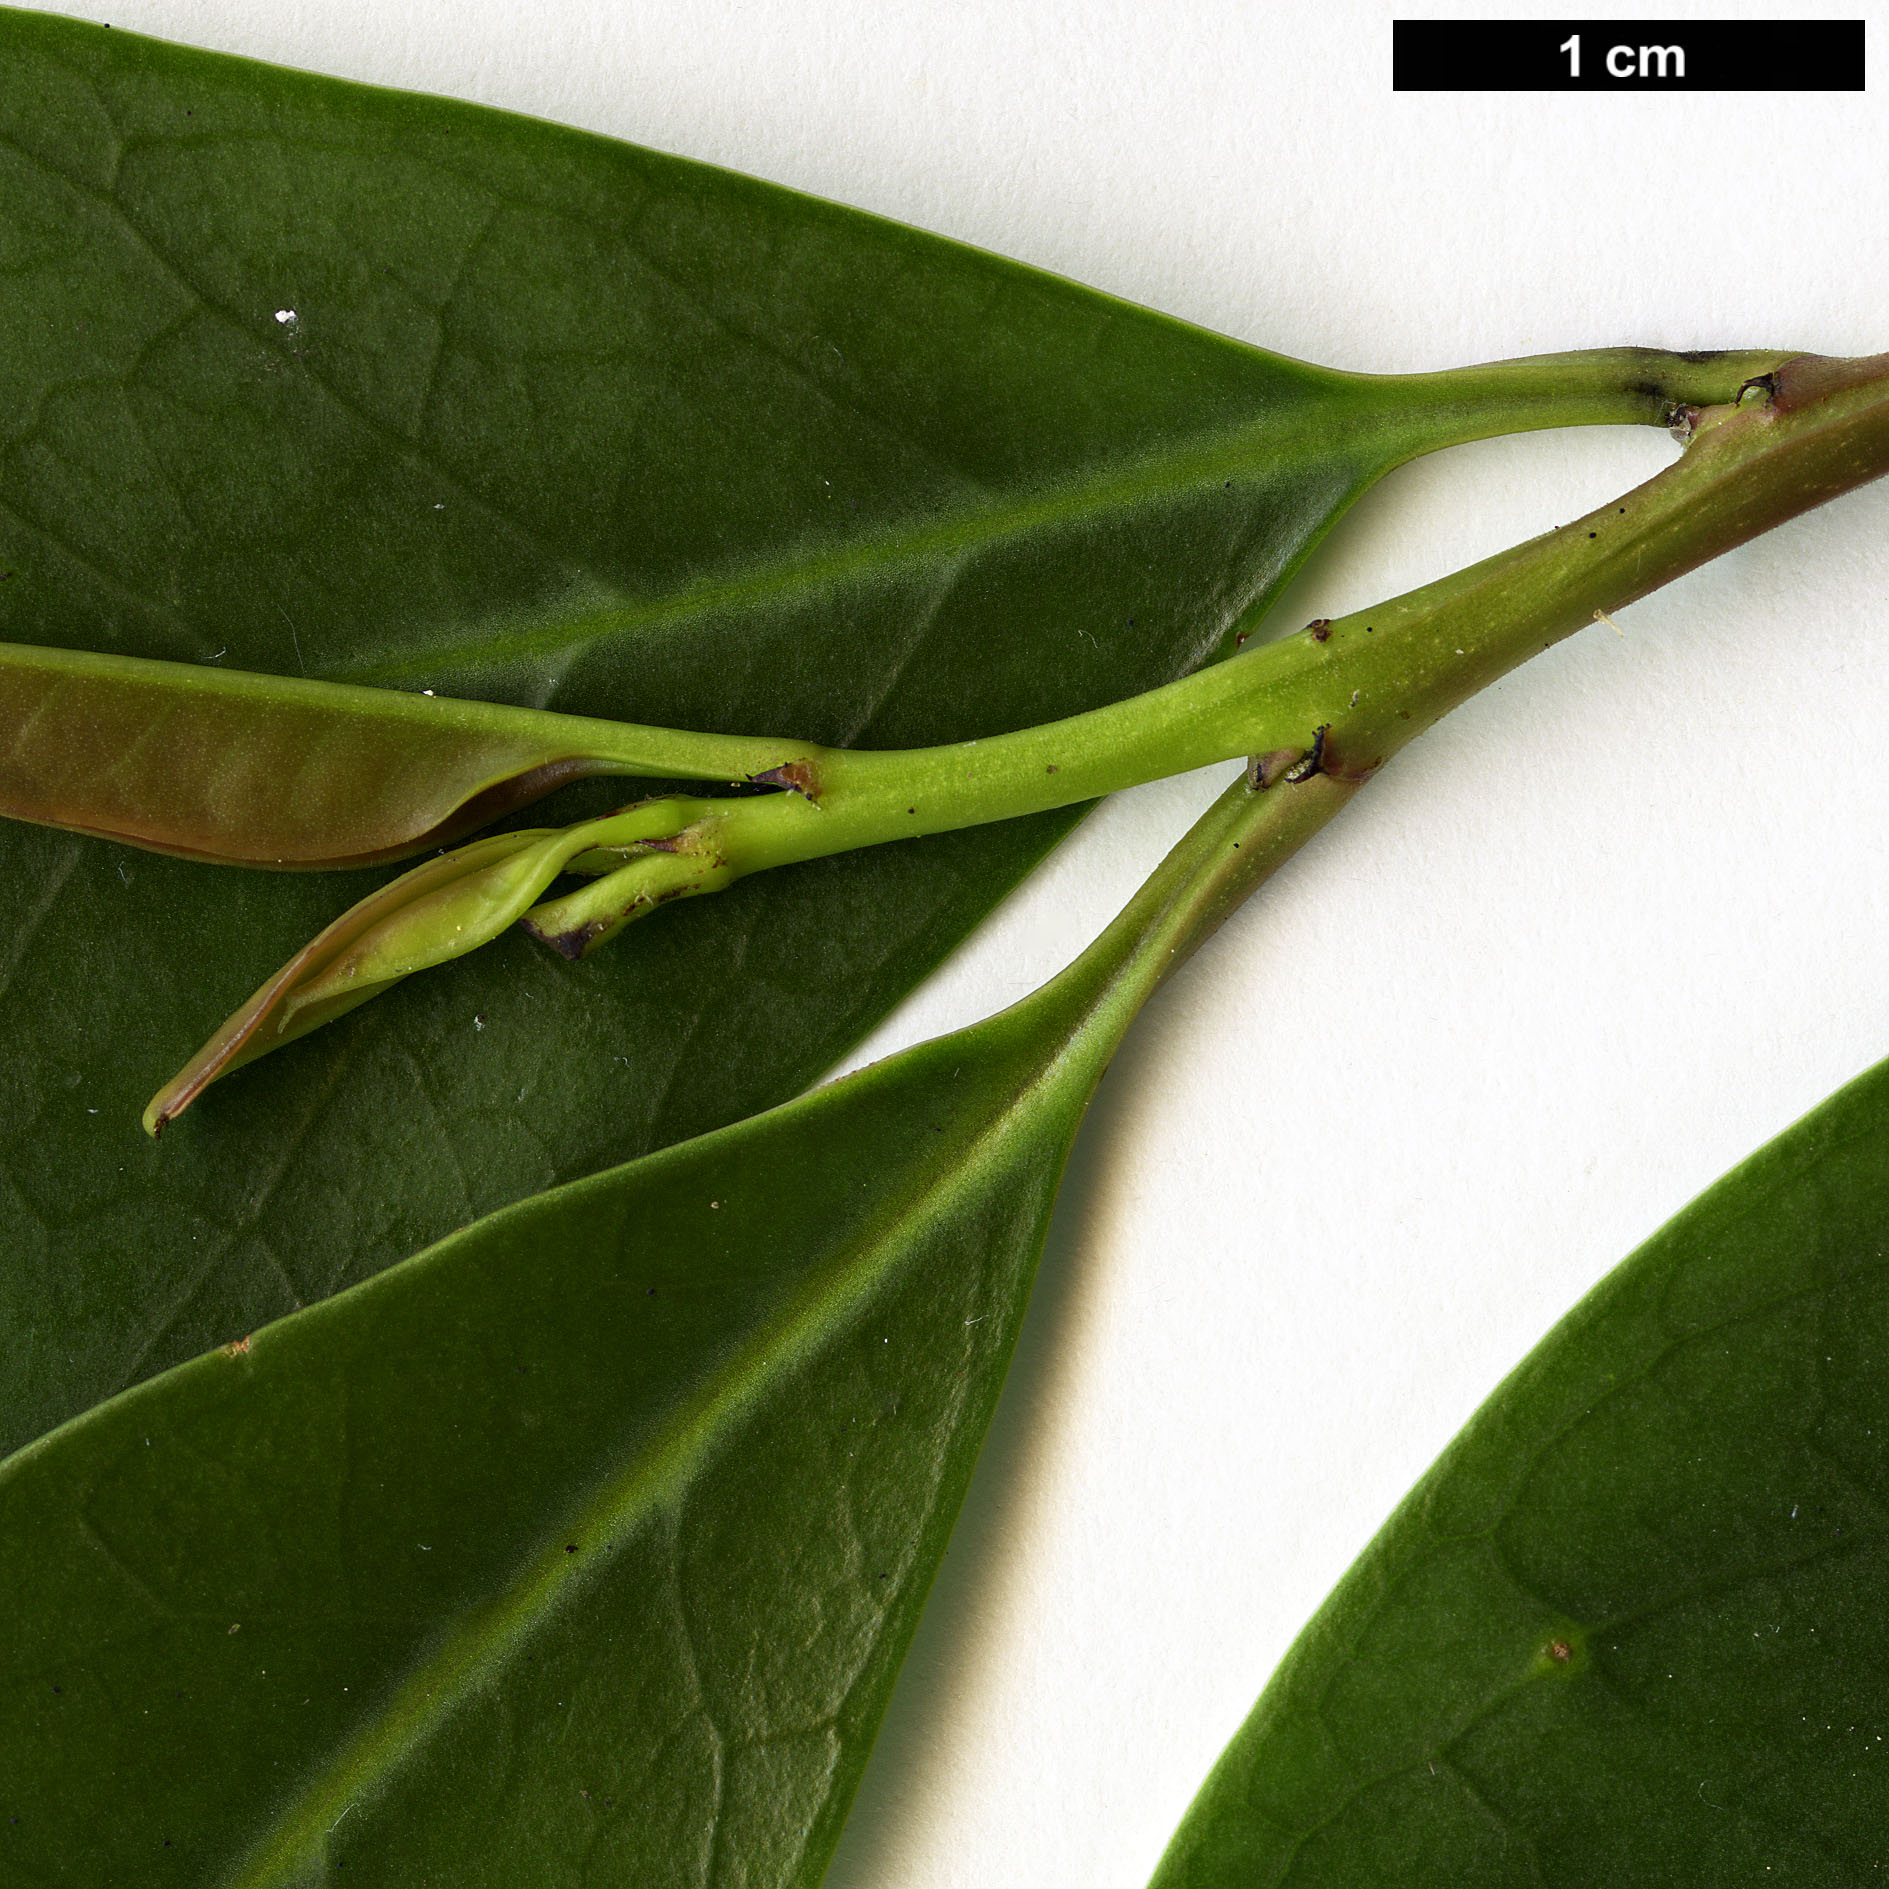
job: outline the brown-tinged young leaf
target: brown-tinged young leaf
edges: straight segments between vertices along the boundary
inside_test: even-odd
[[[455,698],[141,658],[0,643],[0,817],[54,826],[182,857],[281,870],[337,869],[385,863],[444,845],[574,781],[599,774],[739,782],[766,771],[788,744],[751,737],[706,737]]]

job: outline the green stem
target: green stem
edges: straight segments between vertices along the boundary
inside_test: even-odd
[[[1306,630],[1126,703],[1018,734],[899,754],[768,744],[766,775],[786,792],[718,801],[673,796],[556,833],[514,835],[415,869],[345,915],[247,1005],[154,1102],[146,1121],[154,1133],[222,1070],[313,1027],[401,977],[474,948],[514,921],[576,957],[658,902],[718,889],[745,873],[868,845],[1049,809],[1237,755],[1253,755],[1248,785],[1196,832],[1064,991],[1102,1026],[1087,1037],[1110,1043],[1162,975],[1269,866],[1295,847],[1392,753],[1456,704],[1539,650],[1781,520],[1889,470],[1889,356],[1854,363],[1797,357],[1747,388],[1744,399],[1685,416],[1692,443],[1680,463],[1589,517],[1384,605]],[[582,891],[525,909],[561,871],[600,875]]]
[[[0,644],[0,812],[171,853],[276,869],[316,869],[402,858],[450,843],[576,776],[625,774],[722,782],[768,777],[804,745],[791,739],[694,733],[317,680],[238,674],[203,665]],[[1744,376],[1776,361],[1770,354],[1698,358],[1616,350],[1402,377],[1367,377],[1306,368],[1308,398],[1216,440],[1189,477],[1290,462],[1301,447],[1315,459],[1341,435],[1353,493],[1393,466],[1422,452],[1498,433],[1564,424],[1663,421],[1705,399],[1729,397]]]
[[[1063,1034],[1092,1060],[1097,1078],[1145,1002],[1256,888],[1344,807],[1357,785],[1316,774],[1301,783],[1263,790],[1248,777],[1239,777],[1175,845],[1121,913],[1079,957],[1025,1002],[1043,1011],[1061,1011]]]
[[[1426,374],[1353,377],[1362,385],[1391,380],[1401,389],[1400,407],[1429,412],[1433,425],[1459,442],[1557,426],[1622,424],[1675,425],[1690,410],[1732,401],[1743,384],[1776,371],[1791,356],[1777,350],[1674,352],[1643,348],[1621,348],[1527,357]]]
[[[1144,1003],[1253,891],[1344,807],[1360,783],[1321,769],[1266,791],[1252,773],[1235,782],[1174,846],[1114,921],[1074,962],[1025,1002],[1038,1012],[1060,1012],[1063,1038],[1100,1073]],[[1399,632],[1391,612],[1422,597],[1437,609],[1451,592],[1457,609],[1473,598],[1498,611],[1503,603],[1471,571],[1371,613],[1371,636],[1396,637],[1406,652],[1419,640],[1407,620]],[[1601,537],[1565,540],[1597,547],[1581,575],[1615,586],[1620,558],[1621,536]],[[1478,568],[1486,581],[1505,576],[1511,586],[1524,585],[1527,568],[1513,552]],[[1393,715],[1389,735],[1401,745],[1415,728]],[[1754,376],[1770,372],[1777,363],[1741,358]],[[1498,380],[1507,368],[1534,369],[1536,362],[1478,371]],[[1675,508],[1670,484],[1661,491],[1669,512]],[[1628,351],[1628,371],[1638,365],[1638,351]],[[1509,391],[1497,384],[1493,394],[1506,400]],[[1609,516],[1622,517],[1618,501]]]
[[[770,866],[1070,805],[1145,781],[1243,755],[1264,756],[1263,781],[1296,766],[1359,781],[1441,714],[1541,649],[1796,513],[1889,469],[1889,357],[1844,364],[1801,356],[1751,388],[1742,406],[1707,409],[1682,460],[1617,501],[1529,543],[1377,607],[1307,629],[1124,703],[1010,735],[899,753],[802,748],[776,774],[799,790],[760,800],[705,801],[689,845],[714,863],[713,885]],[[608,834],[575,869],[610,872],[595,885],[536,909],[529,928],[574,955],[591,948],[644,905],[634,853],[611,854]]]

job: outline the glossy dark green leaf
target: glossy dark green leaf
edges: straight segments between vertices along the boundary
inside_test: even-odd
[[[1303,786],[1229,790],[1089,953],[1025,1004],[758,1117],[509,1208],[327,1302],[123,1393],[0,1465],[0,1879],[11,1882],[306,1885],[814,1885],[822,1872],[959,1503],[1015,1338],[1068,1148],[1096,1082],[1142,1000],[1236,900],[1353,791],[1318,777]]]
[[[1595,1290],[1506,1382],[1411,1495],[1304,1633],[1195,1802],[1154,1879],[1158,1889],[1361,1889],[1391,1884],[1457,1889],[1713,1889],[1773,1883],[1847,1889],[1889,1873],[1889,1063],[1849,1086],[1702,1196]]]
[[[1559,368],[1378,381],[1294,365],[965,248],[713,169],[533,121],[199,54],[41,14],[0,15],[0,639],[409,687],[682,727],[904,746],[1031,724],[1164,680],[1221,646],[1236,617],[1273,593],[1341,506],[1388,465],[1449,440],[1562,419],[1652,419],[1720,369],[1627,353],[1571,390]],[[143,1100],[253,988],[374,881],[255,878],[27,828],[0,831],[0,1447],[16,1444],[124,1384],[359,1278],[504,1202],[745,1114],[800,1090],[933,965],[1071,822],[1060,816],[809,866],[662,919],[576,970],[520,938],[398,992],[231,1084],[153,1150],[136,1128]],[[534,824],[611,804],[604,798],[543,807]]]

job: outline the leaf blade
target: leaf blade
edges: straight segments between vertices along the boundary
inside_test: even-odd
[[[467,1884],[595,1879],[702,1884],[740,1873],[811,1886],[823,1869],[962,1494],[1017,1331],[1067,1151],[1096,1082],[1139,1005],[1239,899],[1349,798],[1350,787],[1317,781],[1268,793],[1231,789],[1084,959],[1024,1004],[772,1112],[505,1210],[345,1294],[129,1391],[0,1464],[0,1571],[19,1618],[0,1689],[0,1794],[33,1804],[7,1835],[22,1868],[112,1874],[147,1865],[160,1824],[172,1879],[264,1884],[403,1879],[441,1868]]]
[[[595,774],[739,781],[776,758],[785,744],[761,738],[709,738],[474,701],[120,656],[0,643],[0,814],[186,858],[290,870],[344,869],[389,863],[472,832],[573,781]]]
[[[1882,1353],[1889,1317],[1889,1198],[1879,1153],[1889,1112],[1889,1065],[1876,1066],[1720,1181],[1597,1287],[1499,1389],[1405,1502],[1306,1630],[1196,1799],[1153,1880],[1162,1889],[1277,1883],[1601,1883],[1642,1880],[1689,1886],[1795,1871],[1803,1881],[1850,1881],[1879,1866],[1889,1782],[1865,1756],[1883,1735],[1880,1620],[1889,1567],[1881,1475]]]

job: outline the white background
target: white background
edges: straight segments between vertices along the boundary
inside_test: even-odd
[[[1609,1266],[1719,1173],[1889,1049],[1884,877],[1889,799],[1889,485],[1778,531],[1580,637],[1475,702],[1399,760],[1158,999],[1114,1067],[1077,1153],[1026,1335],[968,1507],[829,1883],[845,1889],[1140,1889],[1189,1798],[1304,1620],[1403,1493],[1500,1377]],[[1388,4],[1070,4],[1041,0],[536,0],[109,0],[70,9],[117,25],[351,77],[472,97],[723,163],[978,243],[1271,348],[1353,369],[1400,370],[1623,342],[1873,353],[1889,343],[1889,117],[1881,95],[1392,95]],[[1460,449],[1399,473],[1363,502],[1281,605],[1288,623],[1362,606],[1565,520],[1659,468],[1676,449],[1654,431],[1543,436]],[[1194,777],[1112,803],[861,1058],[993,1010],[1043,980],[1095,932],[1219,783]]]

